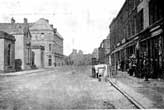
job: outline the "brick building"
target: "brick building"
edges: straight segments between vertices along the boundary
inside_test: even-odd
[[[22,63],[21,68],[24,69],[31,69],[32,63],[31,52],[32,54],[31,47],[31,35],[29,30],[29,26],[26,18],[24,18],[24,23],[16,23],[14,19],[12,17],[11,22],[12,23],[0,23],[0,31],[3,31],[8,33],[14,36],[15,36],[16,41],[15,42],[15,59],[20,59]]]
[[[124,70],[128,69],[128,65],[127,61],[132,54],[135,54],[137,58],[137,64],[141,66],[140,61],[143,57],[144,53],[146,53],[149,60],[149,71],[152,77],[163,77],[164,75],[163,71],[164,65],[164,46],[163,25],[163,15],[162,0],[126,0],[124,4],[116,17],[115,17],[110,25],[110,44],[111,50],[110,54],[112,59],[112,66],[117,66],[120,62],[124,61]]]
[[[5,32],[0,31],[0,71],[4,72],[8,72],[15,71],[15,37],[9,34],[8,34]]]
[[[30,27],[30,31],[32,35],[32,45],[37,46],[43,46],[44,48],[44,58],[43,56],[44,62],[43,60],[44,64],[44,67],[51,67],[55,66],[62,65],[64,61],[63,56],[63,39],[59,33],[58,34],[57,29],[55,29],[54,30],[53,25],[50,25],[48,20],[43,18],[40,18],[39,20],[34,23],[32,23]],[[42,61],[37,61],[40,62]]]

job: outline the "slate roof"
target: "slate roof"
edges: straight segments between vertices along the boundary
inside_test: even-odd
[[[0,31],[2,31],[6,32],[10,34],[25,34],[23,33],[28,32],[28,23],[27,25],[23,23],[12,23],[14,24],[8,23],[0,23]]]
[[[0,39],[6,39],[10,40],[15,41],[15,37],[5,32],[1,31],[0,32]]]
[[[53,34],[55,34],[55,35],[63,40],[63,37],[59,34],[61,33],[57,32]]]
[[[30,30],[34,30],[36,31],[39,30],[37,31],[44,30],[48,30],[53,31],[53,30],[49,23],[47,19],[41,18],[39,20],[34,23],[30,25]]]
[[[30,29],[32,31],[42,31],[43,30],[54,31],[54,36],[55,35],[60,38],[63,39],[63,38],[59,33],[59,32],[53,30],[56,30],[50,26],[52,25],[50,25],[48,20],[44,18],[40,18],[39,20],[34,23],[29,23]]]

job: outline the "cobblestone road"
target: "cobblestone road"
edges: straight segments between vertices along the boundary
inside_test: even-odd
[[[44,72],[30,74],[18,76],[10,77],[0,77],[0,110],[43,110],[66,109],[104,109],[122,108],[130,109],[135,107],[130,103],[130,102],[108,83],[106,82],[100,82],[96,79],[91,78],[90,76],[91,74],[90,67],[63,67],[65,68],[60,68],[52,69],[49,71],[45,70]]]

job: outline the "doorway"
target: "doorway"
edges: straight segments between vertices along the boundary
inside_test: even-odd
[[[153,78],[159,78],[161,74],[160,70],[161,70],[160,62],[161,60],[160,61],[161,54],[160,56],[161,50],[161,41],[160,36],[156,36],[158,37],[155,37],[151,39],[150,40],[150,68],[151,72],[150,70],[152,77]]]

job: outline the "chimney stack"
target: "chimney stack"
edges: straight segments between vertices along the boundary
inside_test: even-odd
[[[46,19],[46,22],[49,23],[49,21],[50,20]]]
[[[50,25],[53,30],[53,25],[52,24]]]
[[[54,28],[54,33],[58,32],[57,31],[57,28]]]
[[[27,18],[24,18],[24,23],[27,24],[28,22]]]
[[[12,16],[11,20],[11,24],[14,24],[15,22],[15,20]]]

